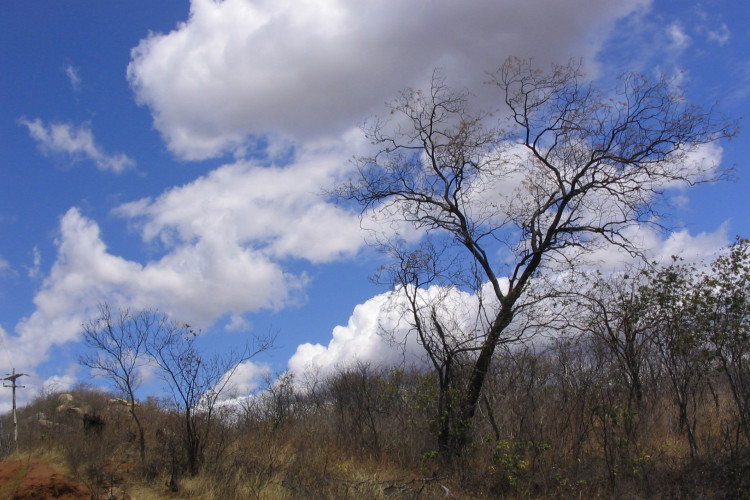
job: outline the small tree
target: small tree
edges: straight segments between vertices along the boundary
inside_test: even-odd
[[[200,333],[186,324],[182,325],[175,322],[168,322],[148,339],[147,352],[152,356],[159,368],[163,379],[168,385],[171,399],[181,416],[183,424],[183,445],[187,462],[188,473],[193,476],[198,472],[211,432],[217,401],[230,385],[231,378],[241,363],[245,362],[271,347],[274,339],[270,337],[255,340],[253,346],[247,345],[241,350],[209,356],[201,355],[196,343]]]
[[[481,301],[469,300],[456,284],[461,278],[460,263],[444,259],[443,248],[437,248],[428,240],[418,248],[408,251],[394,246],[388,251],[397,258],[379,271],[378,278],[383,282],[396,285],[396,293],[392,294],[390,302],[390,311],[395,312],[401,324],[411,334],[415,335],[417,344],[421,346],[436,378],[437,388],[436,415],[435,419],[439,449],[450,448],[452,437],[463,430],[455,427],[463,424],[457,417],[457,399],[465,381],[464,373],[470,361],[470,354],[478,349],[477,329],[482,329],[482,324],[474,324],[478,320],[475,308],[483,308]],[[407,340],[394,338],[384,329],[381,334],[396,342]]]
[[[578,288],[563,295],[573,299],[567,303],[569,324],[572,329],[591,336],[604,345],[608,353],[612,355],[628,392],[628,410],[636,412],[640,410],[644,399],[644,380],[653,352],[654,340],[659,319],[652,314],[653,305],[648,294],[643,292],[649,285],[650,272],[633,268],[628,274],[618,273],[607,277],[598,272],[594,277],[582,277],[588,284],[577,281],[573,286]]]
[[[712,358],[704,330],[699,324],[698,317],[696,280],[698,272],[695,265],[687,265],[674,262],[670,265],[659,269],[650,276],[650,282],[641,289],[642,300],[649,304],[647,315],[656,328],[655,342],[661,366],[670,383],[674,400],[678,410],[680,429],[684,432],[689,444],[691,456],[697,456],[700,451],[697,435],[699,401],[708,381],[712,365]]]
[[[585,79],[577,63],[553,67],[549,74],[534,69],[529,61],[510,59],[491,77],[504,99],[506,130],[486,126],[492,114],[471,112],[468,92],[454,91],[436,74],[428,91],[406,90],[390,105],[397,127],[378,119],[364,130],[379,150],[375,155],[358,159],[358,175],[337,189],[339,199],[357,201],[365,212],[402,221],[440,241],[441,256],[459,266],[436,265],[432,269],[450,270],[448,280],[479,295],[487,283],[491,293],[480,313],[476,353],[458,401],[451,450],[458,451],[466,441],[465,427],[473,419],[495,349],[508,340],[508,331],[530,281],[554,262],[573,262],[578,253],[612,243],[637,254],[639,248],[628,230],[637,225],[654,223],[661,194],[669,187],[715,179],[715,165],[700,163],[688,169],[685,164],[700,145],[734,135],[737,125],[722,121],[713,113],[688,104],[667,81],[653,81],[635,74],[623,77],[615,94],[603,94]],[[379,240],[384,248],[397,258],[410,255],[413,247],[398,237]]]
[[[713,263],[710,273],[705,273],[698,285],[698,293],[694,294],[699,324],[704,331],[712,353],[729,385],[737,410],[739,428],[750,446],[750,241],[739,238],[736,243],[730,247],[727,253],[717,258]]]
[[[145,466],[145,433],[136,402],[136,392],[141,383],[140,369],[147,364],[146,345],[150,336],[163,328],[166,320],[164,316],[150,310],[133,313],[126,309],[120,309],[114,316],[108,303],[101,303],[99,307],[99,317],[83,325],[83,341],[92,351],[81,356],[80,363],[92,369],[94,374],[106,377],[128,403],[128,410],[137,428],[141,466]]]

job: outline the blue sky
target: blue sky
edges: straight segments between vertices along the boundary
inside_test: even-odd
[[[357,126],[370,116],[384,112],[384,103],[405,87],[425,87],[434,68],[441,67],[450,83],[472,89],[480,106],[492,107],[498,97],[481,84],[508,56],[533,57],[539,67],[580,57],[589,74],[604,81],[624,71],[665,74],[682,86],[689,100],[739,118],[750,109],[750,3],[725,0],[697,2],[650,0],[512,0],[434,3],[394,1],[350,3],[330,0],[226,0],[95,2],[97,1],[0,1],[0,372],[26,372],[24,398],[34,397],[45,384],[63,389],[92,379],[77,363],[81,323],[92,317],[99,301],[132,308],[154,307],[204,329],[204,348],[220,350],[239,344],[252,333],[279,332],[277,347],[243,368],[241,390],[251,390],[263,374],[316,365],[323,371],[356,358],[381,362],[395,355],[376,335],[383,289],[368,280],[380,263],[378,254],[368,248],[356,214],[325,201],[321,193],[347,174],[352,156],[366,147]],[[749,141],[741,135],[706,152],[709,159],[734,168],[738,180],[682,191],[672,197],[671,233],[648,240],[654,255],[705,255],[739,235],[748,236]],[[9,407],[10,390],[0,393],[0,410]]]

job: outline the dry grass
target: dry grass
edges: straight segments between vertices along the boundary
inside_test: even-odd
[[[135,499],[287,499],[370,498],[375,499],[512,498],[707,497],[726,496],[742,498],[750,493],[750,464],[747,444],[737,439],[736,415],[727,390],[718,383],[699,400],[697,433],[702,455],[692,458],[669,392],[658,386],[652,387],[645,404],[636,412],[629,410],[618,385],[596,373],[581,373],[570,392],[555,383],[555,364],[542,359],[515,360],[513,377],[501,372],[494,374],[487,404],[476,417],[472,442],[459,458],[447,461],[437,456],[434,432],[435,402],[424,388],[424,376],[362,369],[339,377],[353,376],[373,390],[366,399],[341,390],[354,385],[338,384],[334,393],[324,389],[282,401],[266,401],[263,405],[241,411],[214,433],[198,475],[187,475],[176,414],[153,402],[141,408],[147,431],[147,462],[142,469],[128,416],[105,407],[106,395],[83,388],[73,396],[104,417],[106,424],[100,431],[85,430],[77,418],[58,410],[57,395],[46,395],[21,411],[22,452],[18,456],[44,460],[84,482],[94,493],[104,497],[111,491],[123,491]],[[366,439],[356,433],[366,427]]]

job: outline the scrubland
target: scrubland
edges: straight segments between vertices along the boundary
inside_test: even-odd
[[[554,342],[543,348],[518,348],[500,353],[495,359],[480,410],[469,430],[469,444],[456,455],[439,452],[436,437],[438,391],[433,373],[356,365],[324,379],[300,381],[284,375],[259,394],[220,405],[200,458],[199,472],[189,474],[184,451],[181,416],[165,402],[150,397],[136,406],[146,432],[146,460],[141,464],[135,430],[129,408],[113,395],[82,385],[66,394],[46,393],[19,411],[19,450],[7,439],[13,423],[10,415],[3,415],[3,460],[43,456],[86,485],[94,498],[193,498],[197,499],[298,498],[740,498],[750,497],[750,456],[729,388],[720,371],[706,375],[695,388],[685,422],[669,381],[656,363],[643,365],[640,400],[635,399],[623,374],[601,343],[591,338]],[[689,443],[685,425],[694,433],[695,445]]]

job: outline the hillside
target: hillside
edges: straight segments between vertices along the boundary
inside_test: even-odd
[[[0,498],[139,498],[231,499],[362,498],[607,498],[621,496],[646,498],[725,497],[740,498],[750,492],[750,461],[745,447],[733,447],[725,426],[731,421],[726,389],[718,385],[698,403],[700,456],[691,457],[672,403],[664,396],[637,415],[626,415],[616,399],[608,407],[602,389],[582,384],[581,374],[569,373],[563,385],[556,385],[560,357],[514,354],[512,373],[494,372],[499,391],[487,401],[473,429],[471,444],[459,456],[443,457],[437,452],[434,430],[435,388],[430,375],[358,366],[305,389],[276,385],[241,404],[221,406],[208,436],[197,473],[189,474],[182,444],[180,414],[161,401],[150,399],[137,405],[146,431],[146,461],[140,462],[135,430],[128,408],[112,395],[81,386],[68,393],[45,394],[19,411],[20,451],[10,453],[6,435]],[[2,429],[12,429],[12,420],[5,414]],[[512,358],[498,359],[508,366]],[[637,441],[626,440],[629,432]]]

